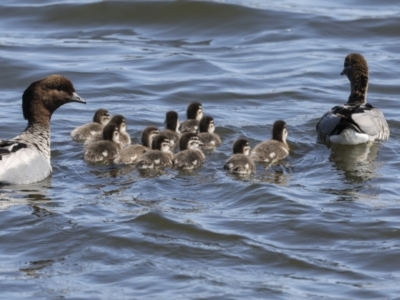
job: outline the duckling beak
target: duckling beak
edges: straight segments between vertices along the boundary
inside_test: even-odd
[[[70,102],[77,102],[81,103],[86,104],[86,101],[77,94],[78,93],[73,92],[73,94],[71,98]]]

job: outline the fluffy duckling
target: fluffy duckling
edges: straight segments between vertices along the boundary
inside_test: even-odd
[[[93,118],[93,122],[82,125],[78,127],[71,131],[71,135],[70,133],[72,139],[78,141],[83,141],[87,139],[93,135],[97,133],[102,133],[102,131],[105,125],[109,122],[110,118],[110,116],[109,112],[105,109],[100,108],[96,111]]]
[[[324,114],[316,126],[316,128],[319,142],[356,145],[355,144],[377,141],[384,141],[388,139],[390,134],[389,127],[382,112],[377,108],[374,107],[366,101],[368,85],[368,66],[366,60],[362,55],[355,53],[350,53],[345,59],[344,64],[344,68],[340,75],[346,75],[350,82],[351,92],[346,104],[333,107],[329,111]]]
[[[289,149],[288,145],[286,141],[288,134],[285,121],[279,120],[274,123],[272,131],[272,140],[265,141],[259,144],[251,151],[250,158],[257,162],[263,162],[271,164],[275,162],[285,158],[289,153]]]
[[[233,154],[228,160],[225,164],[223,168],[228,171],[235,174],[242,175],[249,175],[252,173],[256,173],[256,169],[254,163],[249,157],[251,147],[246,139],[239,139],[234,142],[233,148]]]
[[[181,133],[190,132],[197,133],[199,129],[199,123],[201,119],[203,116],[203,111],[201,103],[197,102],[192,102],[194,103],[189,104],[187,108],[187,120],[182,123],[180,127],[180,131]]]
[[[165,135],[159,133],[154,139],[152,143],[152,149],[143,154],[136,163],[136,167],[140,170],[151,169],[156,169],[168,167],[172,167],[172,163],[173,155],[170,149],[170,142],[169,138]]]
[[[199,126],[200,132],[198,135],[199,138],[203,144],[200,148],[207,149],[212,149],[221,145],[221,140],[218,135],[214,133],[215,127],[214,120],[212,117],[208,116],[204,116],[201,120]]]
[[[125,118],[121,115],[114,115],[109,122],[109,124],[113,124],[118,128],[120,135],[120,143],[123,148],[131,144],[131,139],[129,133],[125,130],[127,130],[127,127]],[[86,145],[95,141],[98,141],[103,139],[103,134],[101,133],[97,133],[90,137],[86,140],[85,145]]]
[[[138,144],[130,145],[126,147],[122,150],[114,161],[114,163],[119,164],[132,164],[136,162],[143,154],[150,150],[151,150],[151,146],[154,138],[161,132],[155,127],[150,126],[145,128],[142,134],[141,138],[142,144]]]
[[[43,180],[51,174],[52,170],[50,159],[50,120],[53,113],[61,106],[67,103],[73,102],[86,103],[75,91],[73,84],[66,78],[60,75],[51,75],[43,79],[32,83],[24,92],[22,98],[22,109],[24,118],[28,121],[28,125],[22,133],[15,137],[9,140],[0,140],[0,182],[10,184],[29,184]]]
[[[174,111],[168,111],[166,114],[165,125],[166,123],[166,129],[160,132],[160,134],[164,134],[165,135],[170,139],[171,149],[172,151],[176,149],[179,145],[180,134],[179,129],[180,122],[179,121],[178,114]]]
[[[173,163],[175,168],[183,170],[191,170],[200,167],[204,163],[205,157],[203,153],[199,147],[202,143],[196,133],[185,133],[181,135],[180,143],[180,147],[181,151],[174,155]]]
[[[84,160],[91,163],[106,162],[115,159],[118,154],[122,149],[120,141],[120,133],[117,126],[115,124],[109,123],[104,127],[103,132],[103,140],[95,141],[84,146]]]

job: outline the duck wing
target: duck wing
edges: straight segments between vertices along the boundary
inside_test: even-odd
[[[27,148],[27,145],[24,143],[18,142],[16,141],[0,140],[0,160],[3,160],[3,157],[7,156],[13,153],[17,153],[18,151],[22,149]]]
[[[316,127],[318,135],[318,140],[321,141],[326,142],[329,137],[333,135],[339,135],[343,130],[351,128],[356,132],[366,134],[374,139],[382,141],[389,139],[390,130],[382,112],[378,109],[367,103],[367,104],[352,106],[348,105],[340,106],[336,106],[326,112],[318,123]]]

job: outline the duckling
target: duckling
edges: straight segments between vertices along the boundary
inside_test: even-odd
[[[166,114],[165,125],[166,123],[166,130],[161,131],[160,134],[164,134],[165,135],[170,139],[171,149],[172,151],[176,149],[179,145],[180,134],[179,129],[180,122],[179,121],[178,114],[174,111],[168,111]]]
[[[197,133],[199,128],[199,123],[201,119],[203,116],[203,111],[201,103],[197,102],[192,102],[194,103],[189,104],[187,108],[187,120],[183,122],[180,126],[180,129],[181,133],[190,132]]]
[[[91,163],[106,162],[114,159],[122,149],[120,141],[120,133],[117,126],[115,124],[109,123],[104,127],[103,132],[103,140],[97,141],[87,144],[84,148],[84,160]]]
[[[152,143],[152,149],[143,154],[136,163],[136,167],[140,170],[151,169],[156,169],[168,167],[172,167],[172,163],[173,155],[170,149],[170,142],[169,138],[165,135],[159,133],[154,139]]]
[[[123,148],[131,144],[131,139],[129,135],[126,130],[127,129],[126,122],[125,118],[121,115],[114,115],[109,122],[109,124],[114,124],[118,128],[120,135],[120,143]],[[85,145],[86,145],[95,141],[98,141],[103,139],[103,137],[102,133],[97,133],[85,140]]]
[[[271,164],[277,161],[285,158],[289,153],[289,148],[286,139],[288,135],[288,132],[286,128],[286,124],[283,120],[279,120],[274,123],[272,131],[272,140],[265,141],[259,144],[251,151],[250,158],[258,162],[265,162]]]
[[[126,147],[122,150],[114,161],[114,163],[119,164],[132,164],[136,162],[143,154],[150,150],[151,150],[151,146],[154,138],[161,132],[155,127],[151,126],[145,128],[142,134],[141,138],[142,144],[138,144],[130,145]]]
[[[0,182],[8,184],[29,184],[43,180],[51,174],[52,170],[50,158],[50,122],[52,114],[61,106],[69,102],[87,103],[76,92],[72,82],[66,78],[60,75],[51,75],[43,79],[33,82],[24,92],[22,96],[22,108],[23,116],[28,122],[26,129],[17,136],[9,140],[0,140]]]
[[[361,54],[355,53],[350,53],[345,59],[344,64],[344,68],[340,75],[346,75],[350,82],[351,92],[346,104],[333,107],[324,114],[316,126],[318,141],[326,143],[348,144],[352,145],[369,142],[378,141],[384,141],[389,138],[390,132],[387,122],[382,112],[368,103],[366,99],[368,86],[368,66],[366,60]]]
[[[96,111],[93,117],[93,122],[82,125],[78,127],[71,131],[71,135],[70,133],[72,139],[78,141],[83,141],[87,139],[96,133],[100,133],[101,134],[104,127],[109,121],[110,119],[110,115],[108,111],[109,110],[103,109],[101,108]]]
[[[242,175],[249,175],[252,173],[256,173],[256,169],[254,163],[249,157],[251,147],[246,139],[239,139],[234,142],[233,148],[233,154],[228,160],[225,164],[223,168],[228,171],[235,174]]]
[[[203,144],[200,148],[207,149],[212,149],[221,145],[221,140],[218,135],[214,133],[215,127],[214,120],[212,117],[208,116],[204,116],[200,121],[200,132],[198,135],[199,138]]]
[[[175,168],[183,170],[191,170],[200,167],[204,163],[205,157],[203,153],[199,147],[202,143],[196,133],[185,133],[181,135],[180,143],[180,147],[181,151],[174,155],[173,163]]]

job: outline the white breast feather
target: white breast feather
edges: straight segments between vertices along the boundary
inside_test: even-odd
[[[49,160],[42,156],[37,149],[24,148],[19,150],[16,152],[2,157],[2,160],[0,160],[0,182],[12,183],[19,184],[27,184],[39,181],[49,176],[52,170]]]

